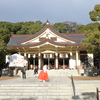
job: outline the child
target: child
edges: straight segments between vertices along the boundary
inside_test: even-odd
[[[38,71],[38,67],[36,66],[34,70],[34,74],[36,78],[37,77]]]

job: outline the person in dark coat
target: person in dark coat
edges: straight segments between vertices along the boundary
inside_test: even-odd
[[[22,71],[22,75],[23,79],[26,79],[26,67],[24,66],[21,71]]]
[[[35,66],[34,73],[34,74],[36,78],[38,73],[38,68],[39,67]]]
[[[2,68],[0,68],[0,78],[2,75]]]

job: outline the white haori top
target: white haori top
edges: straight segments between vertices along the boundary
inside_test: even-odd
[[[44,65],[43,68],[43,69],[46,74],[47,70],[47,65]]]

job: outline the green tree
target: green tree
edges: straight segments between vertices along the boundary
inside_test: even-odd
[[[0,37],[0,66],[1,68],[5,60],[5,55],[4,51],[6,46],[6,44]]]
[[[65,27],[66,29],[66,33],[76,33],[76,32],[81,26],[81,24],[77,24],[76,22],[72,22],[66,21],[62,23]]]
[[[8,42],[10,38],[10,34],[11,30],[13,24],[8,22],[0,22],[0,66],[1,68],[5,60],[6,51],[9,50],[11,50],[11,48],[8,48],[6,45]]]
[[[87,48],[87,52],[92,53],[96,56],[97,55],[99,55],[98,57],[100,57],[100,37],[100,32],[98,28],[96,28],[96,29],[92,31],[93,30],[89,30],[85,32],[86,38],[82,40],[82,44]],[[100,66],[99,64],[99,68],[100,70]],[[100,58],[99,59],[100,61]]]
[[[12,33],[12,34],[16,34],[18,30],[19,31],[22,27],[23,26],[19,23],[14,23],[11,29]]]
[[[100,26],[100,23],[96,22],[97,23],[90,23],[86,25],[81,25],[79,29],[78,29],[76,33],[85,33],[86,29],[88,31],[89,30],[93,31]]]
[[[100,4],[96,4],[98,5],[95,5],[94,10],[93,10],[89,12],[90,18],[92,21],[99,21],[100,19]]]
[[[99,54],[97,53],[100,51],[99,46],[100,48],[100,32],[97,27],[94,31],[89,30],[85,32],[85,34],[86,38],[82,40],[83,45],[86,47],[87,47],[87,52]],[[97,50],[96,51],[96,49],[97,49]],[[99,50],[98,51],[98,49],[99,49]]]
[[[61,23],[55,23],[52,27],[57,31],[61,33],[66,33],[66,30],[65,26]]]
[[[98,5],[95,5],[94,10],[93,10],[89,12],[90,18],[92,21],[100,21],[100,4],[96,4]],[[100,69],[100,41],[97,43],[99,44],[99,48],[97,48],[98,52],[97,56],[98,54],[99,56],[98,55],[99,62],[99,69]],[[100,33],[100,24],[98,28],[99,30]],[[99,41],[100,39],[100,34],[99,36]],[[96,50],[95,49],[95,51],[96,51]]]

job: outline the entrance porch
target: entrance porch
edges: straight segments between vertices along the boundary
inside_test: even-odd
[[[56,56],[53,54],[41,54],[41,60],[40,58],[41,62],[41,68],[40,69],[42,69],[45,64],[48,66],[48,69],[56,69]],[[64,57],[60,57],[61,54],[57,54],[59,55],[57,61],[58,59],[58,69],[69,69],[69,58],[70,60],[69,56]],[[29,57],[31,58],[28,58],[28,69],[27,67],[28,71],[30,69],[34,69],[36,65],[37,66],[38,66],[39,69],[39,58],[38,55],[34,54]]]

